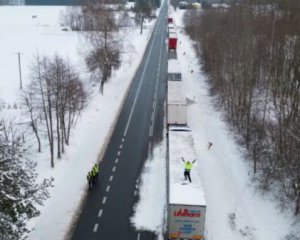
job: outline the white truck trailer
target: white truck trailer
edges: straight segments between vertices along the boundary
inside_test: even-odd
[[[168,81],[168,85],[167,106],[167,124],[170,125],[187,125],[187,102],[184,93],[182,81]]]
[[[168,77],[168,81],[181,81],[182,79],[180,63],[178,59],[169,59],[168,62],[168,71],[167,73]]]
[[[204,239],[205,216],[206,212],[206,201],[205,196],[199,175],[198,174],[198,168],[199,160],[196,161],[191,171],[191,175],[192,183],[190,183],[186,180],[184,180],[184,164],[181,158],[182,157],[187,161],[192,161],[197,158],[196,154],[193,147],[193,139],[190,131],[185,131],[182,127],[178,129],[177,127],[173,128],[169,127],[168,136],[169,153],[168,162],[168,187],[169,191],[168,196],[168,239]]]

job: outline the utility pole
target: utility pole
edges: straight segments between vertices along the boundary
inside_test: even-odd
[[[22,89],[22,80],[21,65],[21,54],[22,53],[18,52],[18,57],[19,71],[20,85],[20,89]]]

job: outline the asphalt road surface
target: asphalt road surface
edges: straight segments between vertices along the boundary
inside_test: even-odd
[[[163,132],[163,106],[166,94],[167,66],[166,33],[166,19],[167,7],[165,2],[162,8],[142,62],[133,81],[108,146],[103,160],[100,164],[100,171],[97,183],[89,192],[81,213],[74,229],[72,236],[72,240],[153,240],[157,238],[154,233],[143,231],[138,231],[133,228],[130,223],[130,218],[133,214],[133,207],[138,199],[138,192],[139,180],[141,172],[149,151],[153,146],[157,142],[161,139]]]

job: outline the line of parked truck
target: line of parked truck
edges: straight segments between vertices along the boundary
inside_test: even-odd
[[[168,45],[169,53],[168,66],[167,101],[167,117],[168,136],[167,140],[168,148],[167,166],[168,202],[167,227],[167,239],[204,239],[204,231],[206,208],[206,203],[205,196],[200,178],[198,174],[198,161],[194,164],[192,176],[192,183],[185,181],[183,173],[184,167],[181,160],[182,157],[188,161],[192,161],[198,157],[193,146],[193,138],[192,133],[188,126],[187,111],[188,107],[183,84],[184,79],[182,75],[180,64],[180,60],[177,55],[177,45],[178,39],[174,19],[171,11],[167,16],[168,30]]]

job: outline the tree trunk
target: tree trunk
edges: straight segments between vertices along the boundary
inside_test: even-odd
[[[295,190],[297,191],[296,201],[295,208],[295,215],[298,215],[300,211],[300,190],[299,189]]]
[[[57,133],[57,156],[59,160],[61,157],[61,143],[60,128],[60,121],[59,114],[58,103],[56,103],[56,123],[57,127],[56,125]],[[57,99],[56,99],[57,101],[59,100]]]
[[[48,99],[48,106],[49,124],[49,143],[50,147],[51,161],[51,167],[54,168],[54,140],[53,125],[52,108],[51,95],[51,91],[49,85],[48,87],[47,97]]]
[[[142,15],[141,20],[141,25],[140,34],[142,34],[143,30],[143,29],[144,15],[143,17]]]
[[[37,124],[37,120],[35,120],[35,124],[32,118],[31,124],[33,131],[37,139],[38,143],[38,152],[41,152],[41,143],[40,138],[38,132]]]

